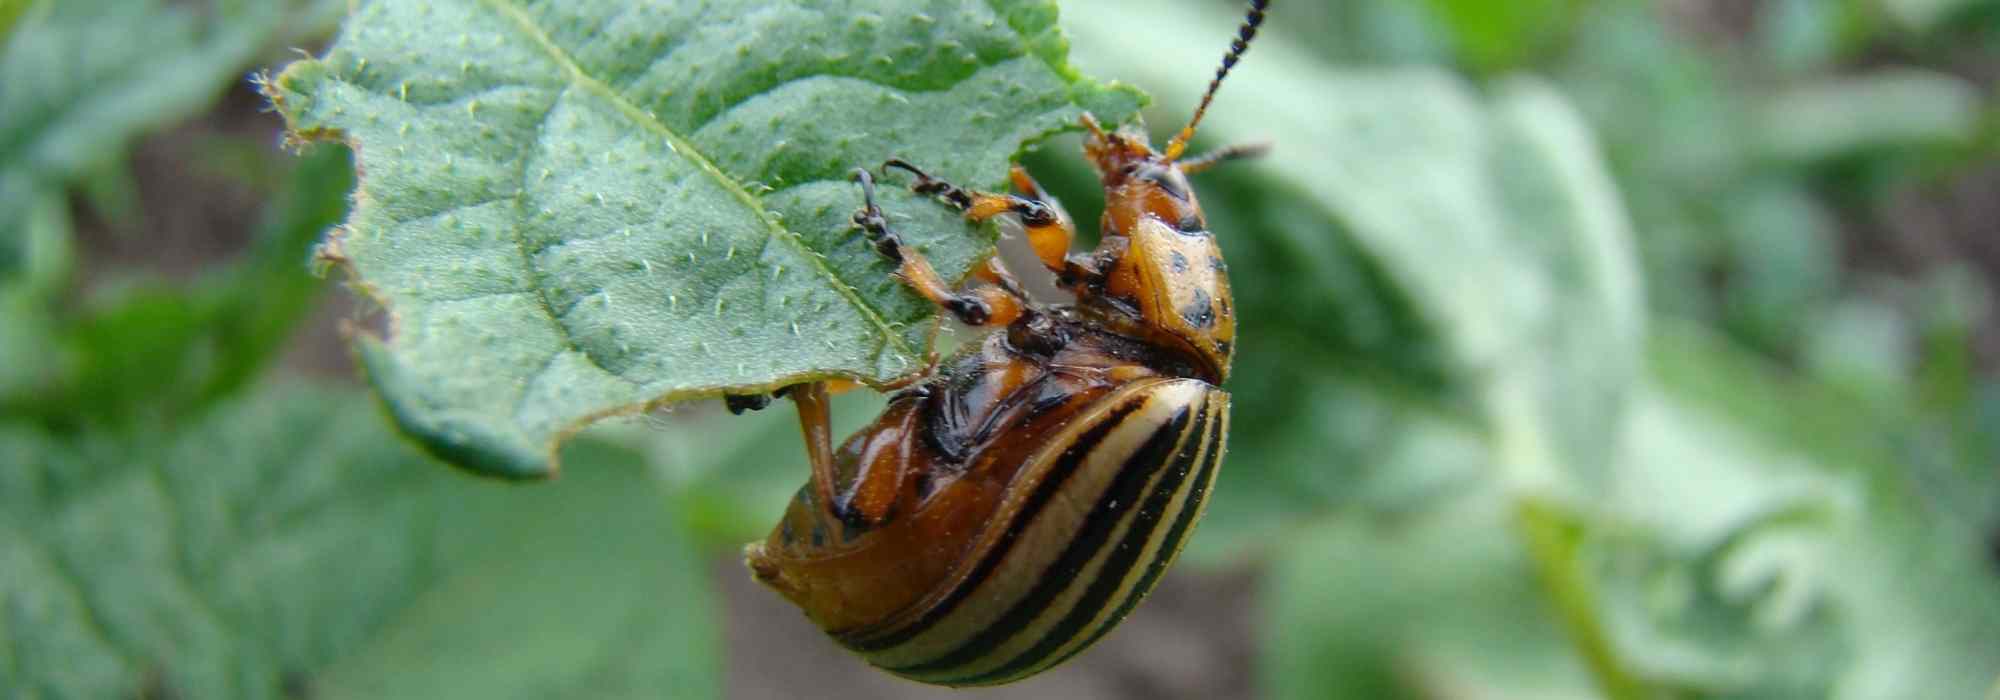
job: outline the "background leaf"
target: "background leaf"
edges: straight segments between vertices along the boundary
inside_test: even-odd
[[[1217,489],[1216,510],[1269,511],[1274,503],[1230,503],[1315,482],[1315,501],[1354,491],[1357,477],[1372,474],[1382,428],[1340,428],[1327,417],[1357,414],[1359,385],[1374,385],[1390,406],[1415,401],[1447,420],[1470,420],[1520,456],[1518,478],[1561,490],[1604,467],[1619,399],[1636,365],[1643,324],[1634,263],[1623,210],[1579,120],[1557,97],[1533,82],[1510,83],[1489,106],[1468,85],[1428,69],[1340,70],[1327,66],[1282,33],[1257,46],[1259,67],[1234,77],[1202,133],[1209,144],[1249,141],[1280,135],[1288,142],[1249,169],[1264,197],[1239,207],[1227,191],[1210,206],[1231,264],[1248,266],[1238,291],[1244,321],[1308,334],[1243,345],[1232,381],[1242,415],[1230,477],[1247,486]],[[1180,46],[1139,56],[1114,51],[1115,16],[1140,7],[1093,3],[1072,16],[1081,65],[1158,85],[1162,111],[1187,110],[1199,93],[1201,67],[1215,60],[1212,47]],[[1153,12],[1163,31],[1192,35],[1231,22],[1219,8]],[[1229,108],[1231,98],[1256,100],[1255,108]],[[1191,546],[1198,552],[1212,545],[1200,535]]]
[[[804,6],[657,7],[628,14],[620,2],[559,3],[461,0],[445,4],[369,3],[357,11],[326,58],[293,64],[268,90],[294,130],[309,138],[336,133],[357,146],[363,178],[354,216],[323,253],[344,263],[389,316],[386,336],[362,343],[363,361],[403,428],[446,459],[483,473],[513,477],[547,476],[559,439],[598,417],[730,390],[747,393],[835,375],[884,384],[920,369],[935,325],[933,310],[889,276],[889,267],[846,222],[859,200],[847,172],[899,155],[960,183],[995,188],[1020,144],[1073,124],[1085,108],[1118,122],[1137,104],[1136,93],[1083,82],[1066,66],[1052,6],[1038,1],[949,6],[890,1],[838,11]],[[949,210],[894,191],[885,198],[899,228],[950,278],[959,277],[990,242],[971,235]]]
[[[306,273],[307,252],[324,231],[343,217],[353,177],[347,150],[328,147],[296,163],[272,201],[245,257],[190,284],[155,282],[121,289],[70,313],[51,313],[54,299],[22,290],[21,323],[40,324],[40,333],[23,332],[18,345],[0,344],[0,362],[10,358],[20,377],[14,385],[0,384],[0,411],[34,418],[51,428],[68,431],[91,425],[116,426],[140,417],[161,424],[231,394],[261,371],[311,308],[324,284]],[[33,238],[37,256],[57,256],[67,231]],[[69,272],[36,272],[31,278]],[[58,263],[36,261],[38,270]]]
[[[118,167],[125,148],[135,135],[187,117],[205,107],[260,52],[324,26],[327,1],[287,0],[278,3],[243,0],[173,3],[162,0],[31,0],[0,15],[16,12],[18,25],[0,41],[0,235],[0,241],[10,241],[23,227],[21,219],[38,193],[66,186],[92,169]]]
[[[713,630],[702,567],[665,508],[665,497],[621,450],[584,446],[574,452],[579,468],[559,485],[528,491],[470,480],[430,462],[389,434],[377,411],[355,392],[285,387],[234,401],[172,435],[150,431],[66,441],[13,422],[0,427],[0,453],[11,467],[0,474],[0,563],[0,650],[9,692],[42,697],[548,697],[652,697],[665,686],[704,696],[716,692]]]

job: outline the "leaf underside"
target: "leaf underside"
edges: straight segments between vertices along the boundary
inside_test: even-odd
[[[847,223],[860,198],[848,172],[899,156],[961,184],[991,188],[1003,183],[1008,160],[1026,143],[1071,125],[1087,110],[1108,121],[1126,120],[1141,100],[1135,91],[1081,81],[1067,66],[1051,2],[934,3],[874,2],[774,6],[455,0],[361,5],[326,57],[292,64],[266,90],[298,136],[342,139],[354,146],[361,178],[353,216],[323,247],[386,312],[387,333],[360,340],[361,361],[402,427],[439,455],[478,472],[514,478],[548,476],[561,440],[595,419],[685,399],[840,376],[884,386],[922,369],[936,327],[934,310],[895,281],[890,268]],[[882,197],[894,227],[949,277],[960,277],[993,243],[949,210],[891,187]]]

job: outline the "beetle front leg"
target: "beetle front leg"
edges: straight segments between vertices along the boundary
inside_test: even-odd
[[[975,326],[1001,326],[1011,323],[1022,314],[1026,306],[1023,298],[1000,286],[987,285],[959,293],[939,275],[922,254],[906,244],[890,229],[881,209],[875,202],[873,177],[864,169],[855,169],[853,176],[863,187],[864,207],[853,216],[853,222],[863,230],[881,255],[898,265],[897,274],[918,294],[937,304],[965,324]]]

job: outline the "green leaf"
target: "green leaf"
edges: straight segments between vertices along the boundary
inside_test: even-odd
[[[1846,698],[1975,697],[1988,686],[2000,653],[2000,584],[1991,571],[1977,523],[1910,484],[1919,479],[1948,479],[1950,488],[1990,494],[1994,477],[1914,473],[1881,446],[1882,422],[1851,416],[1830,424],[1822,416],[1850,413],[1855,402],[1798,390],[1763,370],[1743,375],[1741,361],[1669,324],[1658,343],[1651,380],[1633,394],[1616,433],[1622,436],[1603,499],[1537,530],[1554,532],[1553,557],[1529,557],[1500,524],[1510,518],[1506,485],[1490,480],[1433,495],[1425,508],[1381,517],[1342,516],[1290,531],[1270,579],[1264,678],[1277,697],[1385,697],[1406,696],[1595,697],[1583,661],[1595,653],[1642,686],[1624,693],[1695,697],[1835,697]],[[1570,614],[1592,618],[1587,626],[1559,629],[1553,620]],[[1535,589],[1561,580],[1555,607]],[[1706,374],[1699,383],[1683,379],[1690,369]],[[1580,632],[1599,634],[1594,642],[1577,644]]]
[[[269,204],[246,257],[186,285],[150,285],[127,290],[71,314],[52,313],[53,300],[44,295],[25,297],[15,307],[22,324],[40,323],[40,334],[23,334],[20,346],[0,342],[0,358],[19,357],[12,370],[20,375],[0,383],[0,410],[16,415],[31,415],[57,428],[114,424],[138,416],[166,419],[187,414],[234,391],[257,375],[313,306],[323,283],[307,271],[311,244],[344,215],[353,173],[346,149],[328,147],[296,163]],[[27,280],[47,279],[56,263],[39,259],[32,264]],[[67,242],[67,231],[34,237],[39,251]],[[57,252],[37,252],[40,259],[58,256]]]
[[[0,42],[0,238],[15,236],[24,203],[38,191],[66,186],[74,180],[122,158],[129,142],[137,135],[187,117],[205,107],[267,47],[296,37],[293,9],[306,0],[275,2],[232,0],[190,3],[161,0],[33,0],[0,13],[18,12],[18,26]]]
[[[14,423],[0,430],[0,569],[0,694],[12,697],[451,698],[526,697],[656,697],[663,687],[687,698],[717,694],[718,664],[705,561],[670,519],[665,499],[630,453],[601,446],[578,446],[569,478],[533,492],[471,480],[437,467],[391,435],[367,400],[353,392],[290,388],[227,404],[176,434],[142,433],[61,440]]]
[[[1450,29],[1456,41],[1461,62],[1486,73],[1495,73],[1518,68],[1560,35],[1573,15],[1573,7],[1579,3],[1568,0],[1522,0],[1514,2],[1488,2],[1481,0],[1428,0],[1423,4],[1439,17],[1439,22]]]
[[[58,354],[50,351],[57,341],[59,331],[51,310],[55,296],[67,282],[73,269],[72,226],[64,199],[45,193],[40,197],[24,198],[30,206],[15,220],[21,227],[16,236],[0,238],[0,397],[24,395],[43,385],[60,367]]]
[[[1984,101],[1977,86],[1951,75],[1913,69],[1886,69],[1862,75],[1836,78],[1794,87],[1766,101],[1759,116],[1759,143],[1770,156],[1784,161],[1809,163],[1869,152],[1891,152],[1929,145],[1968,145],[1978,130]]]
[[[1975,10],[1981,8],[1991,11],[1995,4],[1989,0],[1882,0],[1882,4],[1889,14],[1901,24],[1918,32],[1934,31],[1957,15],[1973,15]]]
[[[1860,663],[1854,615],[1827,595],[1841,541],[1865,526],[1859,487],[1850,476],[1803,459],[1658,388],[1649,387],[1633,404],[1617,468],[1616,483],[1577,555],[1578,565],[1603,583],[1596,604],[1613,641],[1628,664],[1656,684],[1708,697],[1827,697],[1839,679],[1827,669]]]
[[[387,333],[361,342],[361,358],[402,428],[439,455],[482,473],[518,478],[549,475],[560,440],[594,420],[668,402],[835,376],[881,385],[920,370],[935,326],[934,311],[890,276],[891,269],[847,223],[860,198],[847,173],[897,155],[961,184],[991,188],[1003,183],[1008,159],[1025,143],[1073,124],[1086,109],[1111,122],[1128,118],[1139,96],[1080,79],[1067,65],[1051,2],[1026,0],[944,7],[888,0],[838,10],[789,4],[627,8],[624,3],[458,0],[440,3],[369,2],[357,10],[326,57],[292,64],[266,90],[298,135],[355,143],[362,178],[353,217],[324,247],[387,312]],[[905,193],[892,182],[882,198],[896,228],[949,278],[960,276],[991,245],[948,210]]]
[[[1289,545],[1274,563],[1263,590],[1261,683],[1273,698],[1396,698],[1473,697],[1596,698],[1589,676],[1554,622],[1555,613],[1534,585],[1528,557],[1506,528],[1493,526],[1509,517],[1509,505],[1493,490],[1438,495],[1424,510],[1395,518],[1340,517],[1288,534]]]

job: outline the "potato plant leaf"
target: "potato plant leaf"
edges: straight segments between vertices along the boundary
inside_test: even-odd
[[[325,57],[291,64],[266,90],[297,136],[341,139],[356,147],[360,179],[353,216],[323,247],[386,312],[386,333],[361,340],[361,361],[403,428],[448,460],[482,473],[517,478],[548,476],[561,439],[597,419],[675,401],[837,376],[884,385],[923,368],[935,325],[933,310],[890,277],[891,270],[847,222],[860,200],[848,172],[900,156],[961,184],[990,188],[1003,185],[1008,159],[1026,143],[1073,124],[1086,109],[1111,122],[1131,117],[1140,94],[1083,80],[1068,66],[1051,1],[661,4],[454,0],[363,3]],[[948,277],[960,276],[992,244],[948,210],[903,192],[893,177],[883,199],[895,226]]]
[[[96,170],[119,166],[128,142],[139,134],[185,118],[204,107],[267,47],[295,42],[323,11],[304,1],[211,0],[206,2],[169,2],[162,0],[20,0],[0,3],[0,248],[14,247],[34,202]],[[0,284],[7,280],[7,265],[0,259]]]
[[[594,441],[570,449],[577,473],[546,489],[524,490],[448,472],[393,436],[359,391],[288,386],[263,389],[221,404],[171,430],[83,431],[62,437],[18,421],[0,426],[0,591],[0,696],[39,698],[367,698],[660,697],[714,697],[718,692],[717,636],[703,559],[662,504],[670,498],[628,452]]]

